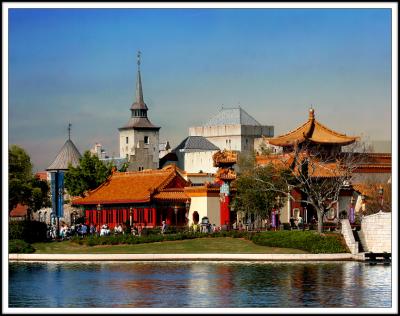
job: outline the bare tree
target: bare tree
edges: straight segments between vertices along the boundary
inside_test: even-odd
[[[266,181],[256,175],[255,180],[261,184],[264,189],[276,192],[277,195],[285,195],[290,199],[313,206],[317,213],[318,221],[318,230],[321,234],[323,225],[323,219],[326,213],[338,202],[341,191],[350,188],[354,172],[359,164],[367,161],[366,147],[361,143],[357,142],[352,145],[347,147],[345,152],[340,150],[340,147],[330,147],[308,143],[294,144],[294,150],[289,153],[269,156],[269,165],[273,165],[275,174],[280,178],[278,187],[275,181]],[[301,193],[301,198],[296,199],[293,195],[294,190]],[[282,190],[281,181],[284,181],[286,190]]]

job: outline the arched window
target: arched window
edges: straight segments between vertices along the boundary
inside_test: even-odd
[[[198,224],[199,220],[199,215],[197,211],[194,211],[192,216],[194,224]]]

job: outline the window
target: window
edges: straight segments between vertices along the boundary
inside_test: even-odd
[[[145,144],[149,144],[149,137],[148,136],[144,136],[144,142]]]
[[[149,210],[148,208],[148,220],[149,222],[153,222],[153,218],[152,217],[153,213],[151,212],[154,211],[150,208]]]
[[[126,143],[127,145],[129,141],[129,137],[126,137]]]

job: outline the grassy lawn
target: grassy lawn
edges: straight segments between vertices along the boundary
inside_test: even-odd
[[[139,244],[105,245],[90,246],[82,245],[68,241],[41,243],[34,243],[33,246],[36,250],[36,253],[56,253],[60,254],[73,253],[133,253],[143,254],[188,253],[255,253],[278,254],[286,254],[309,253],[302,250],[287,248],[280,248],[257,245],[251,241],[240,238],[221,237],[219,238],[203,238],[174,241],[169,241],[149,243]]]

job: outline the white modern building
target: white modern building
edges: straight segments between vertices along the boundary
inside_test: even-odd
[[[202,126],[192,127],[189,128],[189,136],[200,136],[204,137],[216,146],[222,150],[230,150],[242,152],[252,152],[258,149],[257,147],[263,137],[272,137],[274,134],[274,126],[261,125],[258,121],[248,114],[245,110],[240,107],[234,108],[226,108],[222,107],[218,113]]]

